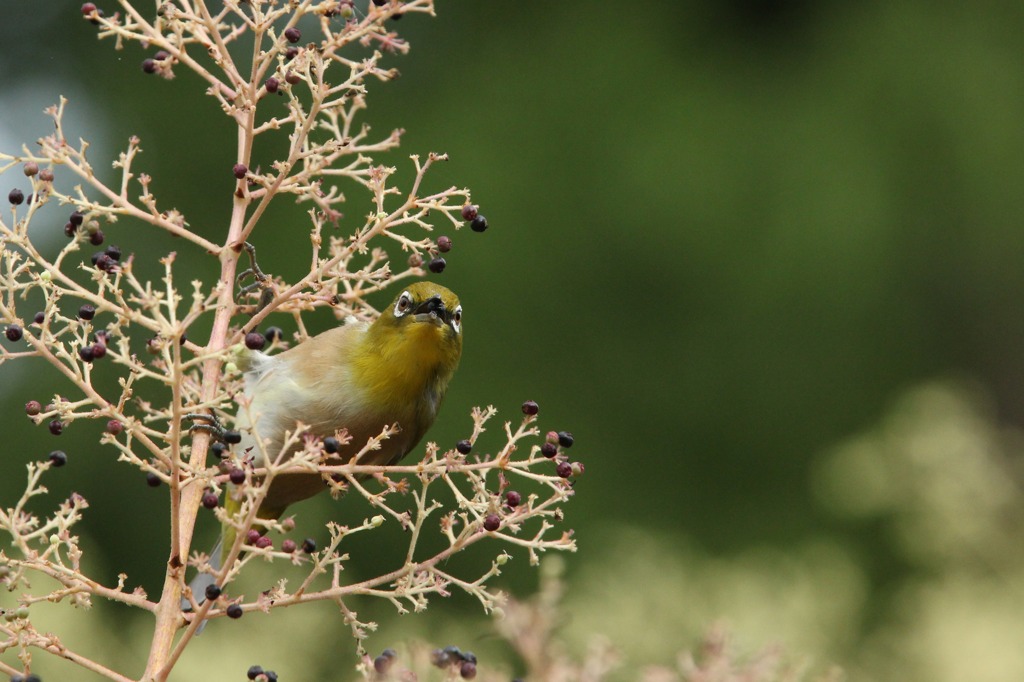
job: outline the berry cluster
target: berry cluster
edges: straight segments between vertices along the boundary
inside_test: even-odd
[[[563,479],[582,476],[586,467],[580,462],[569,462],[564,451],[574,445],[574,439],[571,433],[567,431],[556,432],[552,431],[546,434],[545,440],[539,449],[543,456],[555,462],[557,476]],[[503,522],[502,514],[511,515],[523,504],[522,494],[515,490],[505,490],[507,482],[503,477],[499,495],[503,493],[503,503],[497,508],[492,506],[492,510],[483,517],[481,525],[484,530],[492,533],[501,529]],[[528,400],[521,405],[521,412],[530,420],[539,414],[539,406],[536,401]],[[459,454],[466,456],[472,453],[474,445],[468,438],[456,442],[455,449]]]
[[[448,253],[452,249],[453,243],[450,237],[443,235],[437,238],[435,246],[431,250],[433,257],[429,262],[427,267],[432,273],[439,274],[447,267],[446,259],[438,254]],[[473,231],[482,232],[486,230],[488,226],[486,218],[478,213],[479,209],[478,205],[466,203],[461,210],[462,219],[470,222],[470,226]],[[419,260],[416,265],[421,264],[423,260]]]
[[[258,665],[252,665],[247,672],[247,679],[256,682],[277,682],[278,676],[276,672],[264,669]]]
[[[152,74],[162,72],[169,76],[171,62],[171,55],[164,50],[160,50],[153,55],[153,57],[144,59],[141,65],[143,72],[147,74]]]
[[[94,267],[103,272],[112,273],[118,269],[121,257],[121,251],[119,247],[112,245],[107,247],[104,251],[97,252],[92,255],[91,260]],[[97,244],[101,242],[91,242]]]
[[[552,431],[547,433],[545,441],[541,447],[541,453],[546,457],[556,462],[556,474],[563,479],[582,476],[585,471],[583,463],[578,461],[570,463],[562,450],[570,448],[574,444],[574,439],[571,433],[566,431],[556,432]],[[528,416],[536,416],[539,412],[539,405],[534,401],[530,400],[523,403],[522,408],[523,413]]]
[[[435,649],[431,655],[431,662],[436,667],[451,672],[457,671],[463,679],[474,679],[477,673],[477,657],[470,651],[463,652],[457,646],[449,646],[442,649]]]
[[[380,675],[385,675],[389,672],[397,657],[397,654],[393,648],[386,648],[374,659],[373,663],[375,671]]]
[[[251,350],[262,351],[269,345],[282,340],[284,336],[284,332],[280,327],[274,326],[270,326],[262,331],[253,330],[247,333],[244,338],[244,343],[247,348]]]

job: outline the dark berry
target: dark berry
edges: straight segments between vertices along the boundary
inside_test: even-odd
[[[470,226],[473,231],[478,232],[483,232],[487,230],[489,226],[486,218],[482,215],[477,215],[471,222]]]
[[[234,176],[238,179],[244,179],[248,171],[248,167],[244,164],[239,163],[234,165],[233,170]]]
[[[288,70],[285,75],[285,80],[288,84],[295,85],[301,81],[301,76],[294,71]]]
[[[471,221],[477,217],[478,213],[478,206],[473,204],[465,204],[461,210],[461,214],[464,219],[468,221]]]
[[[160,478],[156,473],[152,472],[147,472],[146,477],[147,484],[151,487],[158,487],[162,482]]]
[[[246,347],[252,350],[262,350],[266,345],[266,339],[263,334],[254,331],[246,334],[245,339],[244,339]]]
[[[224,443],[219,442],[215,442],[210,445],[210,450],[212,454],[221,459],[227,457],[229,453],[227,447]]]
[[[264,85],[268,93],[275,93],[278,91],[280,83],[276,77],[271,77],[267,78]]]
[[[477,673],[477,667],[475,663],[468,661],[463,661],[460,668],[460,676],[464,679],[474,679]]]
[[[103,358],[106,355],[107,351],[106,345],[102,343],[97,343],[92,346],[91,347],[93,359],[96,360]]]
[[[451,659],[448,653],[442,649],[434,649],[431,653],[431,663],[438,668],[446,668],[451,663]]]
[[[339,452],[340,446],[340,441],[336,437],[330,436],[323,439],[323,447],[325,452],[329,454],[335,454]]]
[[[569,432],[563,431],[557,433],[558,443],[564,448],[568,448],[572,446],[574,442],[573,435]]]
[[[440,252],[445,253],[450,251],[452,247],[452,242],[450,238],[446,236],[440,236],[437,240],[437,247]]]
[[[225,612],[228,617],[234,619],[242,618],[243,612],[242,608],[239,604],[235,603],[228,606]]]
[[[315,552],[317,547],[314,538],[306,538],[302,544],[302,551],[308,554],[311,554]]]
[[[151,58],[147,58],[142,61],[141,67],[144,73],[151,74],[155,73],[157,69],[157,65],[155,60]]]
[[[258,541],[261,536],[260,532],[255,529],[251,529],[247,532],[246,539],[248,544],[254,544]]]
[[[298,54],[299,50],[298,48],[293,46],[289,46],[285,51],[285,61],[291,61]]]
[[[472,443],[468,440],[461,440],[456,444],[456,448],[458,452],[464,455],[468,455],[472,450]]]
[[[373,662],[376,673],[383,675],[386,674],[393,664],[393,658],[381,654],[375,658]]]
[[[59,450],[55,450],[49,454],[48,458],[54,467],[60,467],[64,466],[67,462],[67,456],[65,452]]]
[[[209,509],[213,509],[217,507],[219,502],[219,498],[217,494],[211,491],[207,491],[202,497],[202,504],[205,508]]]
[[[541,447],[541,451],[542,455],[548,458],[553,458],[557,454],[558,450],[556,445],[549,442],[544,442]]]
[[[529,416],[533,416],[538,414],[539,410],[539,405],[534,401],[530,400],[522,403],[522,411],[525,415]]]
[[[97,9],[96,5],[91,2],[86,2],[81,7],[81,12],[83,16],[87,16]]]
[[[559,477],[564,478],[569,478],[572,474],[572,468],[571,464],[565,461],[557,463],[556,469],[556,473]]]
[[[431,260],[428,265],[429,270],[434,273],[442,273],[446,266],[446,262],[444,258],[440,257],[436,257]]]
[[[263,333],[266,338],[268,342],[273,342],[279,340],[283,337],[283,331],[280,327],[272,326],[266,329]]]
[[[120,247],[116,245],[109,245],[103,253],[115,261],[120,261],[122,254]]]
[[[513,490],[506,493],[506,503],[510,508],[514,508],[520,505],[522,501],[521,494],[518,492]]]
[[[124,428],[123,424],[120,420],[112,419],[107,422],[106,428],[106,432],[112,435],[118,435],[123,432]]]
[[[373,4],[377,6],[383,6],[387,4],[388,0],[373,0]]]
[[[79,349],[78,354],[83,362],[90,363],[95,359],[94,346],[85,346]]]
[[[104,234],[101,230],[97,230],[90,234],[89,240],[92,245],[99,245],[103,243],[105,238]]]
[[[233,484],[238,485],[242,484],[246,478],[245,471],[240,468],[233,468],[229,473],[229,479]]]
[[[166,51],[160,50],[155,53],[153,58],[157,60],[162,61],[168,59],[171,55]]]
[[[241,442],[242,437],[240,431],[230,430],[225,430],[222,435],[223,442],[230,445],[237,444]]]
[[[294,27],[290,27],[284,31],[284,37],[291,43],[297,43],[301,38],[301,32],[298,28]]]
[[[111,257],[104,253],[100,253],[97,257],[95,263],[96,268],[105,272],[110,272],[116,266],[116,262]]]
[[[84,214],[76,210],[71,213],[68,221],[77,228],[83,224],[84,218]]]
[[[9,341],[16,342],[21,340],[23,336],[23,329],[18,324],[10,324],[7,328],[5,332],[6,337]]]
[[[58,419],[54,419],[49,423],[48,427],[51,434],[56,435],[61,435],[63,431],[64,427],[64,423]]]
[[[45,312],[41,311],[35,313],[33,323],[41,325],[45,320]]]
[[[278,682],[278,676],[276,672],[269,670],[265,670],[263,674],[268,682]]]
[[[264,673],[264,671],[261,666],[257,665],[252,665],[247,672],[247,676],[249,680],[254,680],[260,675]]]
[[[297,549],[297,545],[295,541],[291,539],[285,539],[281,545],[281,551],[288,554],[293,553]]]
[[[258,538],[254,544],[257,548],[262,549],[272,548],[272,541],[269,536],[263,535]]]
[[[29,161],[24,164],[23,168],[23,172],[26,177],[33,177],[38,174],[39,170],[37,163],[33,161]]]
[[[52,182],[54,178],[53,170],[47,168],[40,171],[39,174],[39,179],[44,182]]]
[[[74,238],[76,234],[76,227],[71,222],[67,222],[64,227],[64,231],[65,235],[69,238]],[[92,262],[95,266],[95,257]]]
[[[23,203],[25,198],[24,194],[21,190],[16,188],[11,190],[8,196],[9,202],[13,205],[19,205]]]
[[[78,312],[78,317],[84,320],[93,320],[96,310],[94,306],[86,304],[86,305],[81,306]]]
[[[26,414],[30,416],[35,416],[39,414],[42,410],[42,405],[37,401],[33,400],[26,403],[25,408]]]
[[[220,597],[222,591],[220,587],[214,584],[211,584],[206,587],[205,592],[205,596],[208,601],[213,601]]]
[[[469,651],[462,652],[462,660],[473,664],[477,664],[478,660],[474,653]]]
[[[501,520],[497,514],[488,514],[483,521],[483,528],[486,530],[491,532],[496,531],[500,528]]]

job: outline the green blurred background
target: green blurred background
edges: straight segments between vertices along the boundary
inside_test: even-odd
[[[1022,424],[1024,253],[1024,5],[1006,2],[639,1],[630,3],[440,2],[438,19],[409,16],[394,25],[412,44],[411,55],[388,58],[403,77],[371,88],[366,119],[381,136],[396,126],[407,129],[401,150],[381,160],[407,170],[407,154],[445,151],[452,159],[429,179],[429,187],[468,186],[493,227],[483,234],[460,231],[440,281],[459,292],[467,311],[464,361],[431,438],[447,446],[468,433],[470,407],[493,403],[509,419],[526,398],[540,402],[542,427],[575,432],[573,455],[588,465],[567,515],[581,551],[567,559],[569,639],[605,631],[629,660],[667,663],[720,616],[749,650],[776,639],[818,665],[836,661],[856,679],[1008,679],[1024,677],[1024,661],[1008,652],[1024,628],[1019,609],[999,622],[1008,642],[956,639],[985,601],[966,592],[964,611],[935,611],[936,644],[918,629],[931,602],[914,602],[917,593],[948,595],[950,574],[994,591],[992,604],[1024,604],[1012,532],[1020,527],[1019,450],[1004,432]],[[212,239],[223,233],[230,207],[235,136],[196,78],[182,70],[173,82],[143,75],[137,45],[118,53],[78,16],[77,2],[9,3],[0,30],[0,141],[7,152],[50,131],[39,111],[65,94],[70,131],[93,141],[93,163],[104,170],[132,133],[143,138],[142,166],[163,206],[180,208],[195,228]],[[909,550],[898,519],[925,515],[925,507],[898,508],[920,479],[913,469],[950,446],[940,439],[925,458],[900,435],[883,457],[850,471],[836,448],[859,433],[931,433],[963,417],[980,444],[956,460],[991,464],[984,479],[1010,485],[1004,506],[979,521],[1005,532],[955,563]],[[122,570],[155,594],[166,551],[164,498],[94,445],[98,429],[82,424],[61,438],[73,461],[49,481],[56,494],[78,489],[93,503],[83,533],[106,582]],[[27,367],[0,369],[7,461],[41,458],[54,440],[21,417],[21,404],[62,390]],[[292,278],[308,263],[303,208],[283,204],[254,237],[264,269]],[[486,629],[471,602],[458,600],[383,629],[370,646],[388,646],[396,629],[471,633]],[[182,243],[135,233],[126,224],[109,229],[109,240],[151,262],[170,250],[199,261]],[[866,481],[896,486],[883,505],[839,504],[835,499]],[[366,510],[317,500],[300,508],[303,522]],[[500,579],[515,592],[528,595],[536,580],[523,558]],[[934,662],[951,645],[990,663],[991,671]],[[949,500],[964,482],[952,464],[933,498]],[[0,504],[10,505],[23,479],[6,471],[0,482]],[[993,492],[984,484],[958,510],[969,517]],[[345,630],[329,618],[339,654],[348,657]],[[350,187],[353,220],[368,210],[360,191]],[[124,621],[111,620],[111,637],[131,637]],[[898,414],[926,414],[908,427]],[[333,323],[321,313],[312,328]]]

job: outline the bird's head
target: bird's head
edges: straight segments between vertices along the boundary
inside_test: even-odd
[[[371,335],[380,352],[392,362],[429,371],[433,369],[449,376],[455,370],[461,356],[463,333],[462,321],[463,311],[457,295],[445,287],[432,282],[425,281],[414,283],[405,288],[381,314],[371,327]]]

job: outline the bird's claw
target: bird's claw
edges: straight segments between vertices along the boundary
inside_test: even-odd
[[[190,429],[190,433],[201,432],[208,433],[215,440],[230,445],[236,444],[241,441],[241,436],[239,432],[225,428],[222,424],[217,416],[211,413],[189,413],[184,415],[184,418],[198,423],[193,423]]]
[[[242,247],[249,256],[250,267],[237,275],[236,282],[239,286],[238,295],[240,299],[258,291],[260,292],[258,301],[254,307],[248,307],[244,310],[251,315],[255,315],[268,305],[273,300],[274,292],[272,278],[261,270],[256,260],[255,248],[250,242],[243,242]],[[243,286],[242,282],[251,276],[254,281]]]

